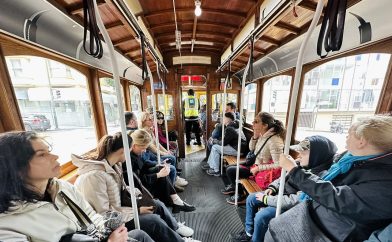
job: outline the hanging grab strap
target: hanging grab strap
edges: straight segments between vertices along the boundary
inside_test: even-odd
[[[103,49],[102,44],[99,37],[99,29],[97,25],[95,12],[94,9],[94,0],[83,0],[83,7],[84,21],[83,19],[84,26],[84,30],[83,47],[87,54],[99,59],[103,56]],[[87,37],[89,31],[89,43],[87,43]]]
[[[329,0],[326,9],[320,31],[318,39],[317,48],[317,54],[322,58],[326,57],[330,51],[336,51],[340,50],[342,44],[343,38],[344,26],[347,4],[347,0]],[[325,56],[322,53],[323,44],[326,52]]]

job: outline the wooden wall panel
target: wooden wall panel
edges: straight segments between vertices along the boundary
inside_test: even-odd
[[[24,130],[24,126],[22,121],[22,117],[20,112],[15,94],[12,85],[9,73],[7,67],[5,58],[3,54],[2,46],[0,43],[0,114],[1,130],[4,131],[20,130]]]

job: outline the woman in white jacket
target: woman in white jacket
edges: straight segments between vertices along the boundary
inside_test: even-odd
[[[133,208],[121,205],[121,189],[125,183],[123,179],[122,168],[122,164],[125,160],[123,144],[122,138],[122,134],[119,132],[113,135],[107,135],[101,138],[98,144],[96,153],[86,159],[73,155],[73,164],[80,168],[78,171],[79,176],[76,181],[75,185],[97,212],[102,213],[109,210],[115,210],[122,213],[126,227],[129,229],[134,229],[133,212]],[[153,206],[142,206],[138,208],[140,215],[139,219],[141,227],[148,234],[156,241],[169,241],[173,242],[178,241],[184,241],[180,236],[189,237],[193,235],[193,230],[181,223],[177,222],[170,212],[162,202],[158,200],[152,200]],[[135,152],[135,147],[130,136],[127,135],[131,151]],[[138,149],[140,153],[147,147],[150,142],[150,136],[146,136],[149,140],[144,145],[144,149]],[[142,184],[135,184],[139,189],[146,192],[147,189],[143,189]],[[186,241],[195,241],[187,237]],[[136,133],[146,131],[137,130]],[[165,172],[163,168],[160,172]]]
[[[61,195],[65,194],[83,210],[97,228],[102,228],[104,222],[102,216],[96,213],[70,183],[54,178],[60,174],[60,168],[57,155],[51,154],[49,145],[33,132],[8,132],[0,135],[0,241],[59,241],[62,236],[74,233],[81,230],[78,220]],[[108,241],[113,242],[125,242],[128,238],[127,228],[122,225],[111,234]],[[130,232],[131,237],[144,242],[149,242],[153,240],[141,230]]]

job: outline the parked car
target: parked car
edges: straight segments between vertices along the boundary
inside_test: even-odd
[[[26,130],[34,130],[45,131],[51,128],[50,120],[44,115],[40,114],[30,114],[32,115],[27,115],[22,117],[24,125]]]
[[[330,125],[331,125],[330,128],[330,132],[335,133],[341,133],[339,134],[343,133],[343,125],[340,123],[335,122],[331,122]]]

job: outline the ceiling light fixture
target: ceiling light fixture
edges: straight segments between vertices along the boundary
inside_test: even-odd
[[[195,0],[195,14],[197,17],[201,15],[202,12],[201,7],[201,1],[199,0]]]

